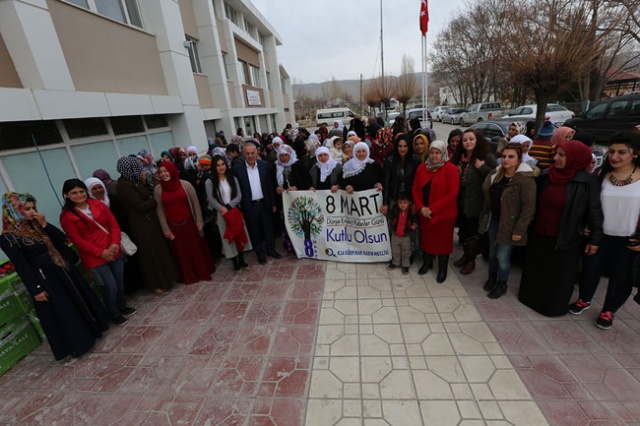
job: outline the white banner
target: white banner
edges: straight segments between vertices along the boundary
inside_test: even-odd
[[[286,228],[298,258],[311,258],[330,261],[371,263],[391,261],[390,239],[386,218],[378,211],[382,205],[382,193],[375,190],[355,192],[351,195],[341,189],[335,193],[327,191],[294,191],[283,194],[283,208]]]

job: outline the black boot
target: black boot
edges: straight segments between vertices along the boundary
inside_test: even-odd
[[[447,277],[449,255],[438,255],[438,269],[437,280],[436,278],[437,283],[441,283],[445,281]]]
[[[491,299],[497,299],[506,294],[507,289],[507,285],[506,281],[497,281],[495,286],[493,288],[488,294],[487,296]]]
[[[249,265],[245,262],[243,252],[239,252],[238,256],[237,257],[239,264],[241,268],[247,270],[249,269]]]
[[[490,271],[488,278],[483,287],[483,291],[490,292],[495,287],[497,280],[497,273],[491,273]]]
[[[238,272],[241,268],[241,266],[237,255],[236,257],[232,258],[232,260],[234,271]]]
[[[425,275],[428,271],[430,269],[433,267],[433,255],[426,252],[423,252],[423,264],[421,268],[419,269],[418,274],[421,275]]]

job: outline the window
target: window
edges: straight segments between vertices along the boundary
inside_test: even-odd
[[[115,135],[118,135],[134,133],[139,133],[144,132],[144,127],[140,116],[124,116],[120,117],[112,117],[110,121]]]
[[[563,107],[559,105],[555,104],[548,104],[546,108],[547,113],[548,112],[552,112],[565,111],[567,110]]]
[[[224,3],[225,11],[226,18],[232,21],[235,25],[239,25],[238,14],[234,8],[230,6],[227,2]]]
[[[272,92],[270,76],[270,74],[268,71],[266,74],[267,87],[269,92]]]
[[[256,35],[257,31],[255,26],[252,24],[245,18],[244,20],[245,28],[246,32],[254,39],[256,39]]]
[[[39,146],[61,143],[63,141],[56,125],[55,121],[25,121],[23,122],[10,122],[0,123],[0,146],[2,150],[6,150],[22,148],[34,148],[33,138]]]
[[[259,44],[260,43],[263,47],[265,44],[265,37],[262,33],[258,33]]]
[[[197,41],[185,35],[187,41],[189,41],[189,46],[187,47],[191,64],[192,72],[195,73],[202,73],[201,65],[200,64],[197,46]]]
[[[598,118],[602,118],[606,109],[608,105],[607,103],[601,103],[596,105],[592,108],[586,113],[586,118],[591,118],[589,119]]]
[[[87,137],[103,135],[108,134],[108,131],[105,122],[103,118],[83,118],[79,119],[73,119],[63,120],[64,126],[70,139],[77,139]]]
[[[229,80],[228,66],[227,61],[227,54],[223,52],[222,57],[223,61],[223,65],[225,76],[226,79]]]
[[[629,103],[626,99],[621,101],[617,101],[613,102],[612,101],[610,106],[609,111],[607,114],[608,117],[618,117],[623,116],[625,115],[625,111]]]
[[[240,83],[243,85],[250,85],[251,83],[251,77],[249,73],[249,67],[247,63],[243,61],[239,60],[240,70]]]
[[[99,14],[120,22],[136,26],[142,28],[142,21],[137,3],[137,0],[66,0],[71,3],[95,12]]]
[[[523,107],[523,108],[520,114],[523,115],[528,115],[533,114],[533,109],[529,107]]]
[[[255,87],[261,87],[260,80],[260,69],[256,67],[250,65],[251,76],[252,80],[252,85]]]
[[[281,79],[281,86],[282,94],[287,94],[286,85],[285,80],[283,79]]]
[[[166,115],[162,114],[157,115],[149,115],[144,117],[146,124],[148,129],[153,129],[160,128],[169,127]]]

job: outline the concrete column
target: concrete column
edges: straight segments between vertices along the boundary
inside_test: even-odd
[[[169,117],[175,140],[180,146],[195,145],[201,152],[207,149],[207,138],[204,125],[204,116],[200,107],[195,83],[187,49],[183,44],[185,37],[178,1],[174,0],[140,0],[139,4],[148,31],[155,33],[159,53],[169,95],[177,96],[181,98],[184,110],[183,114],[173,115]]]
[[[0,0],[0,32],[10,54],[24,88],[73,91],[75,88],[50,14],[45,0]]]

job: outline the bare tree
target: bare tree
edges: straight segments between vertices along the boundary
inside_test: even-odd
[[[397,80],[396,95],[397,100],[402,106],[403,116],[405,113],[407,103],[417,94],[417,82],[415,77],[414,62],[412,58],[406,54],[402,56],[401,75]]]
[[[606,50],[604,41],[611,30],[595,28],[585,24],[590,21],[591,13],[589,2],[570,0],[534,0],[528,0],[523,6],[523,0],[486,0],[485,7],[489,7],[501,20],[501,26],[488,28],[489,35],[499,47],[496,52],[514,80],[531,89],[535,96],[537,105],[536,124],[540,126],[545,116],[546,104],[554,99],[555,95],[568,87],[590,70]],[[523,20],[521,14],[523,7],[533,9],[537,11]]]
[[[376,107],[379,103],[379,98],[377,94],[373,81],[369,81],[364,84],[362,96],[363,96],[364,102],[368,107],[369,105],[370,110]]]
[[[385,108],[389,103],[389,102],[394,95],[396,91],[396,77],[391,76],[387,76],[383,77],[381,76],[374,79],[371,83],[375,91],[378,103],[381,105],[381,110],[385,110]]]

